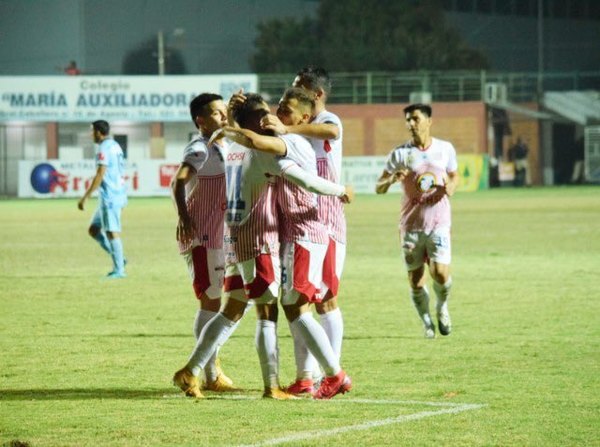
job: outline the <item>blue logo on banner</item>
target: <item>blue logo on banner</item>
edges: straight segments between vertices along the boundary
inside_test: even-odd
[[[44,194],[54,192],[57,186],[65,191],[67,190],[68,176],[59,172],[50,163],[42,163],[35,166],[31,173],[30,181],[33,188],[36,192]]]

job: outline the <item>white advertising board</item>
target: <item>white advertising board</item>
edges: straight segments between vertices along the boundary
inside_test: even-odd
[[[19,161],[19,175],[18,196],[25,198],[43,198],[78,197],[82,195],[95,175],[96,169],[94,160],[67,161],[61,160],[44,160],[42,161]],[[178,162],[163,160],[145,160],[128,164],[126,170],[126,178],[129,196],[168,196],[170,192],[170,182],[178,167]],[[352,185],[356,193],[374,194],[376,181],[382,172],[385,164],[386,156],[366,156],[364,157],[347,157],[343,159],[341,183]],[[487,168],[483,162],[482,155],[458,155],[460,182],[458,191],[474,191],[486,186],[481,185],[482,174]],[[400,193],[401,189],[399,183],[390,188],[389,193]]]
[[[68,161],[54,160],[45,160],[43,161],[19,161],[19,168],[18,197],[29,198],[45,198],[78,197],[82,196],[91,182],[96,172],[95,160]],[[172,163],[162,160],[146,160],[128,164],[125,171],[125,179],[128,186],[128,196],[167,196],[171,193],[169,187],[171,179],[178,167],[178,163]]]
[[[227,99],[242,87],[245,91],[257,91],[257,76],[252,74],[232,75],[172,76],[0,76],[0,121],[87,122],[102,119],[110,121],[163,122],[189,122],[189,103],[192,98],[203,92],[217,93]]]

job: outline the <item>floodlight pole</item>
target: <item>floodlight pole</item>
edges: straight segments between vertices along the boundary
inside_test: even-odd
[[[162,30],[161,30],[159,31],[158,32],[158,74],[162,77],[165,73],[165,54],[164,39],[164,35]]]
[[[542,99],[543,91],[544,62],[544,37],[543,14],[543,0],[538,0],[538,19],[537,23],[538,39],[538,68],[537,91],[538,101]]]

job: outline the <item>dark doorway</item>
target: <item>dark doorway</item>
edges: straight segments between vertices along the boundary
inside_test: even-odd
[[[553,124],[553,160],[554,184],[566,184],[570,182],[575,158],[575,125],[569,124]]]
[[[123,134],[119,134],[121,135],[113,135],[114,139],[121,147],[123,151],[124,157],[126,160],[127,158],[127,152],[128,136]]]

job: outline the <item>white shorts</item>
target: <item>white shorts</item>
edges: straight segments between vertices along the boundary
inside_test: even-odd
[[[184,260],[186,261],[194,290],[198,300],[204,294],[210,299],[220,299],[223,285],[224,269],[224,255],[223,250],[207,249],[203,246],[195,246],[189,251],[183,254]]]
[[[328,245],[304,241],[299,241],[292,243],[282,243],[282,273],[281,277],[282,291],[282,305],[288,305],[295,304],[301,295],[305,297],[308,302],[321,302],[321,297],[320,288],[322,281],[322,273],[323,263],[327,250]]]
[[[405,262],[408,271],[414,271],[430,261],[442,264],[450,265],[451,259],[451,251],[450,228],[446,227],[433,230],[430,234],[422,231],[411,231],[401,234],[402,246]]]
[[[323,298],[327,298],[336,297],[338,294],[339,284],[342,274],[344,266],[346,253],[346,244],[342,243],[330,238],[329,243],[323,265],[322,275],[321,294]]]
[[[260,304],[267,304],[276,302],[279,294],[281,271],[279,257],[268,253],[264,253],[255,258],[241,262],[227,265],[225,269],[223,295],[226,298],[232,298],[241,301],[246,302],[250,300]]]

